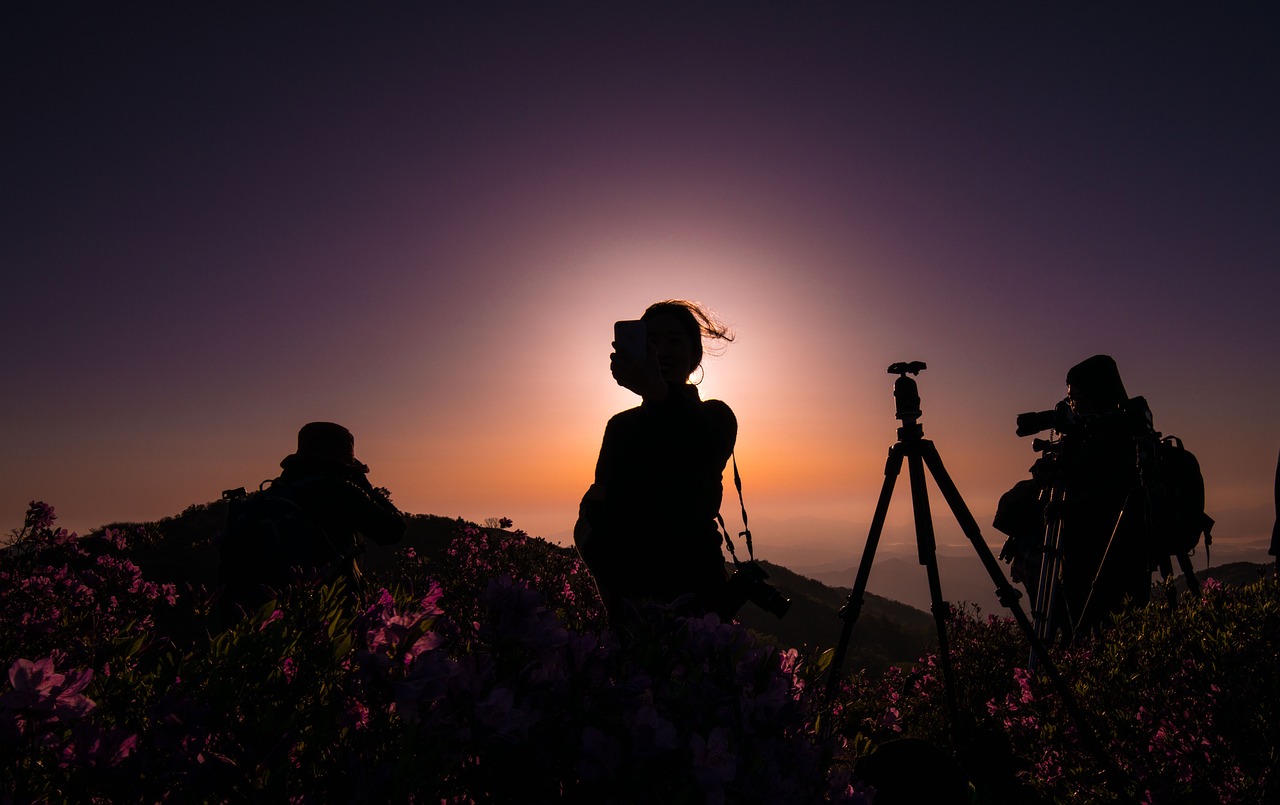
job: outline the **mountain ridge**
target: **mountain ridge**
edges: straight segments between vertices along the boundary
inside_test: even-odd
[[[118,522],[96,529],[86,536],[98,536],[109,528],[140,534],[132,557],[149,581],[185,584],[212,590],[217,586],[218,552],[216,542],[226,520],[227,501],[219,500],[204,504],[194,504],[178,515],[146,523]],[[781,620],[748,602],[739,613],[738,619],[765,642],[814,656],[836,645],[843,625],[838,613],[850,593],[769,562],[762,562],[772,585],[793,602],[787,615]],[[880,673],[891,665],[913,665],[937,643],[932,616],[908,605],[868,592],[849,649],[848,667]],[[429,515],[406,515],[407,531],[404,540],[390,547],[369,543],[360,563],[367,577],[376,581],[393,570],[399,552],[409,548],[428,558],[441,554],[468,524],[496,537],[511,536],[513,532],[481,526],[463,519]],[[533,537],[547,544],[548,549],[572,553],[574,549]]]
[[[879,673],[891,665],[911,665],[937,644],[924,567],[898,554],[875,559],[849,649],[849,666]],[[765,641],[813,656],[836,645],[843,626],[839,613],[849,597],[857,568],[808,574],[762,559],[760,563],[769,574],[769,582],[793,603],[786,617],[781,620],[748,602],[739,613],[738,619]],[[145,523],[116,522],[92,531],[85,536],[96,536],[108,529],[129,530],[140,535],[133,557],[149,581],[188,583],[211,590],[217,586],[217,540],[226,521],[226,501],[192,505],[177,515]],[[496,536],[511,536],[511,531],[477,525],[461,518],[417,514],[406,516],[408,528],[404,541],[390,547],[369,543],[361,564],[374,581],[393,570],[398,552],[410,547],[428,558],[445,550],[466,524]],[[1005,610],[995,598],[995,585],[976,554],[956,556],[950,551],[938,553],[943,598],[952,605],[970,605],[981,611],[999,613]],[[1250,562],[1234,562],[1196,572],[1198,578],[1212,577],[1225,584],[1242,585],[1267,574],[1269,566]],[[550,549],[572,553],[574,549],[533,537],[547,543]],[[1181,575],[1174,580],[1179,591],[1187,587]]]

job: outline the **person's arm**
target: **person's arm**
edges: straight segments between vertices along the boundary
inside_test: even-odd
[[[384,545],[397,543],[404,538],[407,528],[403,515],[384,495],[375,490],[362,474],[340,487],[343,498],[341,508],[351,515],[354,529],[367,538]]]
[[[661,372],[656,353],[651,350],[644,359],[634,360],[625,354],[618,352],[612,353],[610,357],[611,374],[619,385],[639,395],[646,404],[660,403],[668,399],[671,391]]]
[[[607,423],[597,460],[592,484],[584,495],[580,503],[579,519],[575,527],[575,542],[582,548],[605,527],[605,509],[609,480],[615,469],[620,425],[618,417],[614,417]]]

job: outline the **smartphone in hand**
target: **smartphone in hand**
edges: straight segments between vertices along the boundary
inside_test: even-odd
[[[646,323],[641,320],[626,320],[614,322],[614,340],[617,352],[627,357],[630,361],[638,363],[642,361],[647,357],[648,349],[648,336]]]

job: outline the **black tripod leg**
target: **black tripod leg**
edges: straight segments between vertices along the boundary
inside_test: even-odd
[[[840,637],[832,658],[826,689],[827,695],[832,695],[837,688],[853,627],[859,616],[874,557],[883,528],[895,484],[901,469],[903,454],[902,443],[895,443],[890,449],[884,472],[885,476],[853,588],[839,614],[844,621]]]
[[[1104,570],[1109,570],[1107,563],[1112,556],[1112,550],[1122,527],[1127,523],[1126,516],[1130,513],[1133,500],[1133,490],[1127,493],[1112,529],[1102,556],[1095,571],[1084,604],[1073,625],[1072,635],[1079,634],[1083,628],[1094,628],[1092,615],[1095,593]]]
[[[966,536],[973,545],[987,571],[997,586],[997,594],[1002,602],[1012,613],[1018,625],[1032,646],[1032,651],[1062,699],[1085,744],[1104,768],[1109,770],[1118,780],[1123,774],[1105,750],[1098,737],[1099,733],[1090,715],[1080,707],[1074,695],[1061,677],[1044,644],[1039,638],[1018,601],[1020,595],[1008,581],[981,533],[980,529],[943,464],[932,442],[924,442],[923,457],[936,483]]]
[[[923,458],[944,498],[965,535],[973,545],[983,565],[991,579],[996,585],[996,596],[1004,607],[1022,613],[1020,601],[1022,594],[1007,579],[998,561],[983,538],[979,527],[942,463],[936,447],[929,442],[923,453]]]
[[[1178,553],[1176,557],[1180,568],[1183,572],[1188,591],[1194,595],[1200,593],[1200,584],[1194,572],[1190,557],[1187,553]]]
[[[1069,627],[1062,625],[1071,621],[1061,596],[1063,515],[1065,492],[1056,481],[1047,491],[1048,500],[1045,506],[1045,522],[1041,547],[1041,560],[1035,597],[1032,603],[1035,633],[1042,642],[1049,643],[1060,628],[1070,638]],[[1030,667],[1034,670],[1035,658],[1033,653]]]
[[[960,745],[959,714],[947,632],[947,625],[951,612],[949,604],[942,597],[936,550],[936,542],[920,450],[932,445],[926,441],[920,441],[908,455],[908,470],[911,488],[919,561],[926,569],[930,593],[931,607],[938,637],[938,656],[942,667],[947,706],[954,739]]]
[[[1158,564],[1162,581],[1166,583],[1166,602],[1171,609],[1177,606],[1177,590],[1172,580],[1173,574],[1172,562],[1168,556],[1161,558]]]

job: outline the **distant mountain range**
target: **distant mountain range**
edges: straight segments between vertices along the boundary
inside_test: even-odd
[[[764,521],[754,529],[758,554],[785,566],[804,576],[847,591],[854,583],[864,549],[868,525],[815,518],[796,518],[782,521]],[[1004,610],[995,595],[996,585],[975,550],[948,515],[935,516],[938,545],[936,551],[943,599],[953,604],[967,603],[977,606],[984,614]],[[925,568],[919,563],[913,524],[885,525],[866,588],[870,592],[928,612],[930,604]],[[1266,560],[1264,547],[1216,543],[1207,550],[1201,544],[1191,558],[1196,577],[1214,576],[1225,583],[1223,567],[1266,568],[1275,564]],[[993,554],[997,554],[1005,536],[989,528],[983,531]],[[1000,561],[999,567],[1007,579],[1010,566]],[[834,551],[833,547],[847,545],[845,552]],[[1248,570],[1244,575],[1256,574],[1256,570]],[[1209,560],[1218,562],[1210,568]]]
[[[940,584],[944,600],[954,604],[973,604],[985,613],[998,613],[1004,611],[995,594],[996,584],[975,552],[969,555],[938,554]],[[909,559],[894,556],[874,561],[866,590],[925,611],[930,610],[930,599],[925,568],[915,558]],[[1231,561],[1208,568],[1203,566],[1203,560],[1192,559],[1197,580],[1211,577],[1225,584],[1241,585],[1253,581],[1274,570],[1274,565],[1243,561]],[[811,578],[838,589],[850,589],[856,579],[857,565],[851,565],[845,570],[809,572]],[[1180,573],[1173,580],[1179,589],[1185,589],[1185,581]],[[1000,566],[1007,579],[1009,567],[1002,562]],[[1023,600],[1025,606],[1025,592],[1019,584],[1014,587],[1024,594]],[[1157,572],[1152,580],[1160,580]]]

